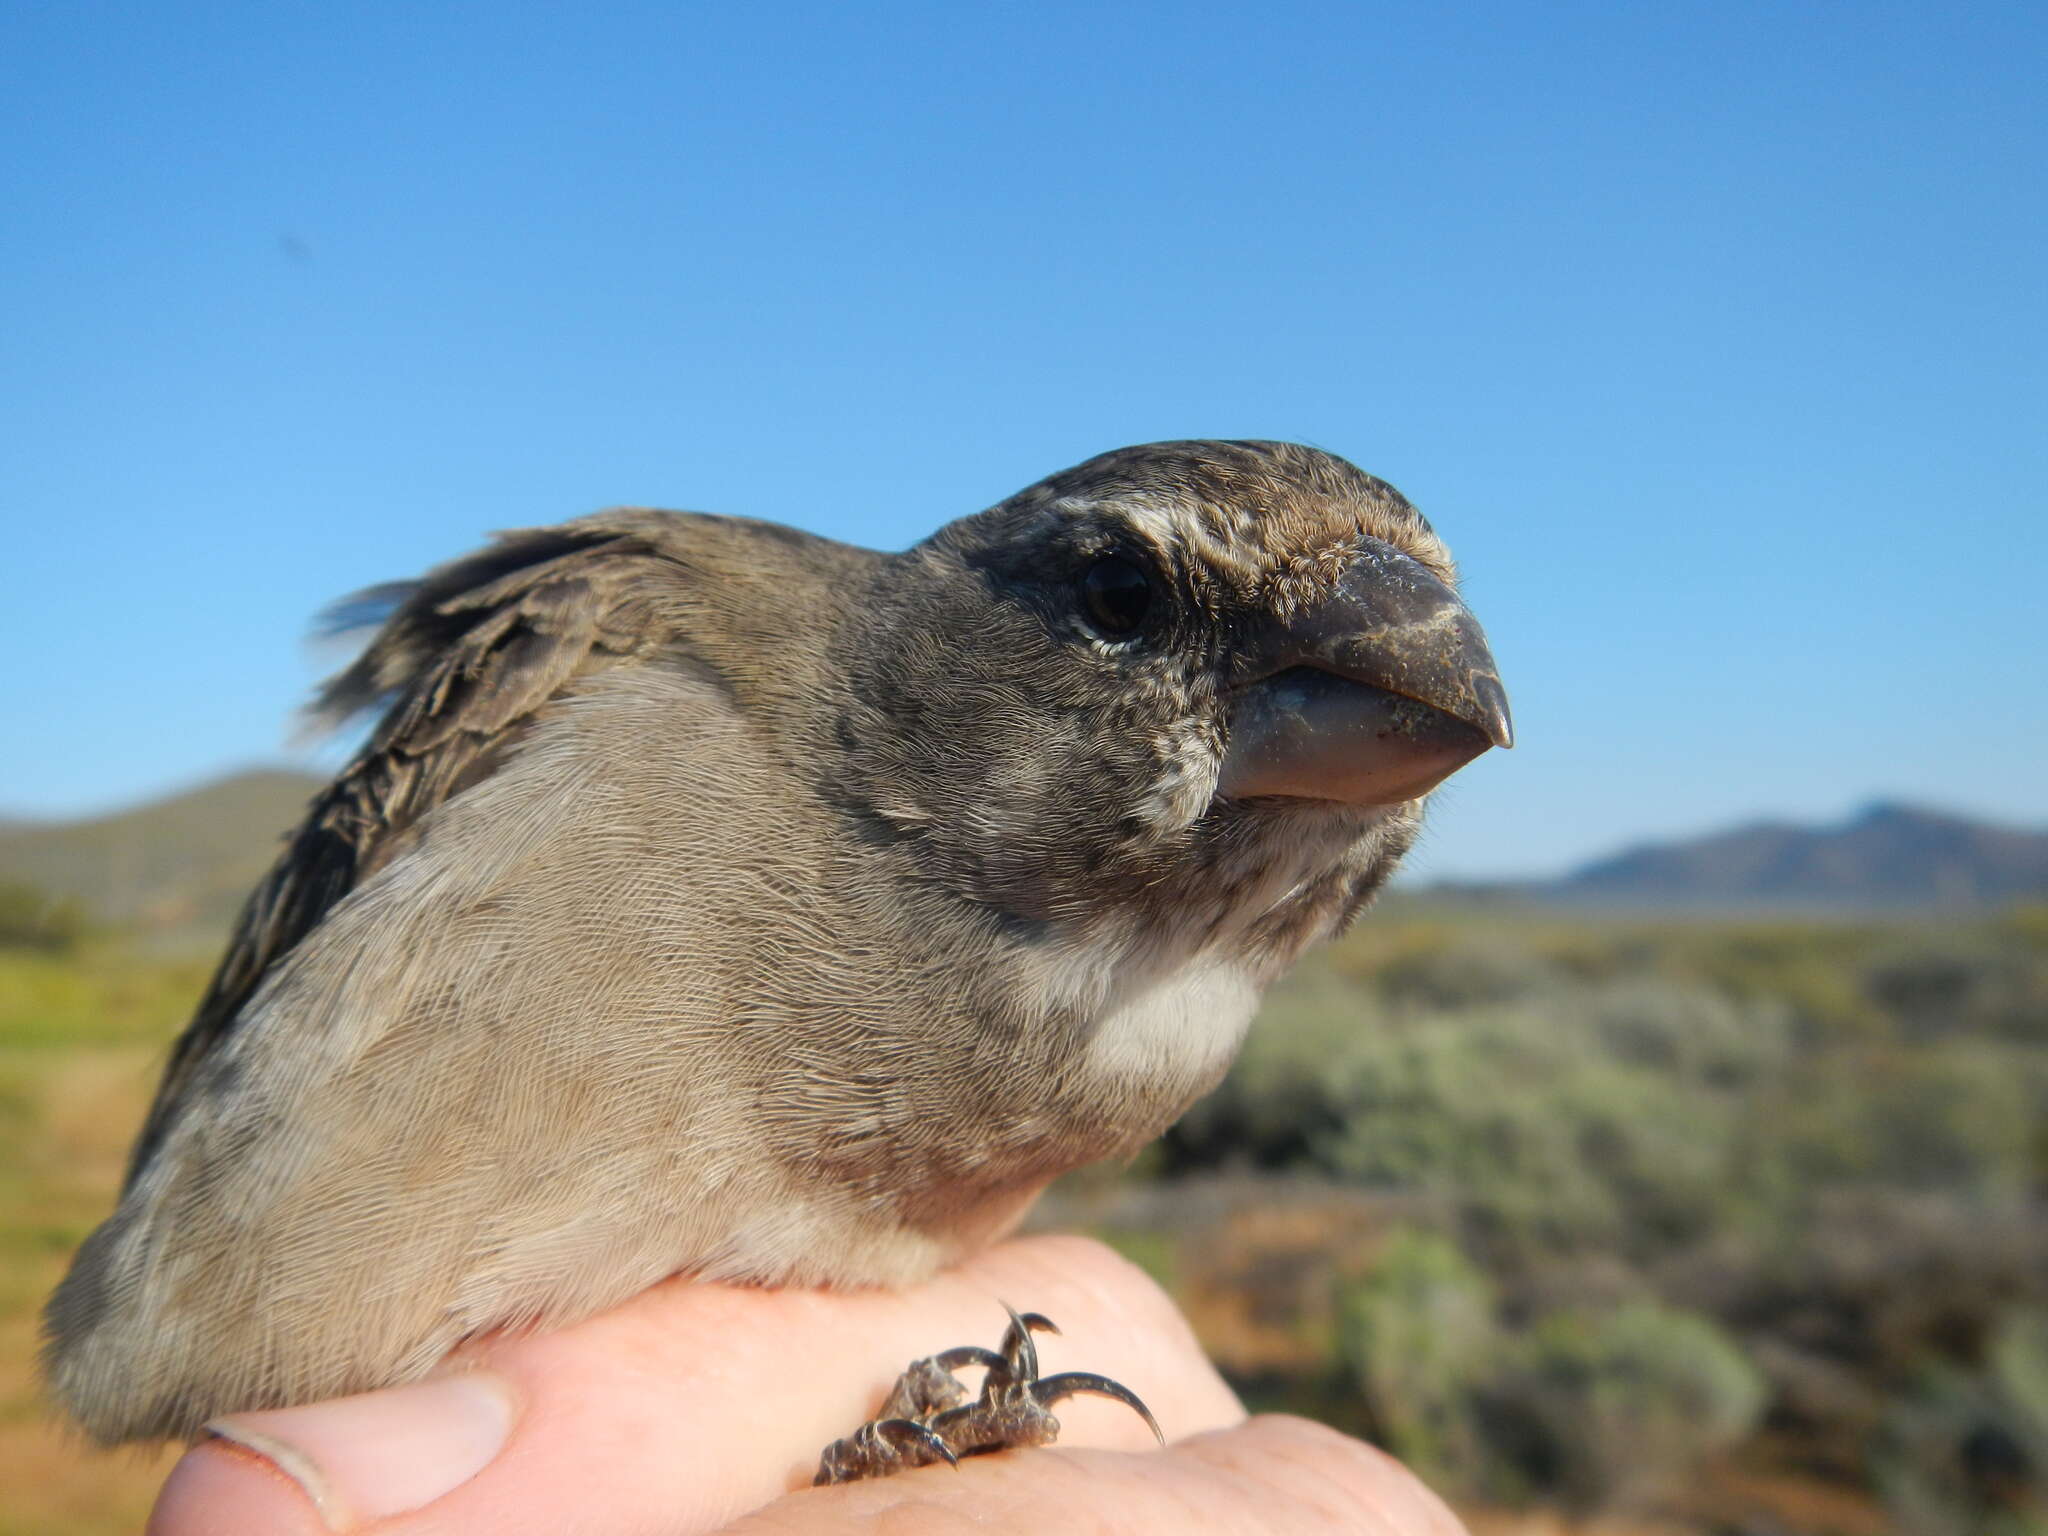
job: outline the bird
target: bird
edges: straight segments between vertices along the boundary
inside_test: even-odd
[[[45,1309],[43,1368],[56,1403],[98,1443],[189,1437],[222,1413],[292,1405],[416,1380],[464,1341],[493,1331],[564,1327],[674,1275],[779,1286],[904,1287],[1007,1234],[1054,1176],[1139,1149],[1221,1079],[1269,982],[1364,910],[1414,843],[1433,787],[1513,732],[1504,686],[1442,538],[1394,487],[1315,447],[1264,441],[1177,441],[1103,453],[888,554],[745,518],[627,508],[520,532],[336,610],[370,640],[315,696],[321,722],[375,722],[249,898],[208,989],[171,1052],[112,1213],[84,1242]],[[1015,1363],[1044,1319],[1015,1315],[1002,1352]]]

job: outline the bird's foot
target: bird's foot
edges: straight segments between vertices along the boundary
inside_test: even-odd
[[[1041,1379],[1032,1332],[1059,1333],[1055,1324],[1038,1313],[1019,1314],[1005,1305],[1011,1319],[997,1351],[967,1345],[913,1362],[897,1381],[877,1418],[823,1451],[814,1485],[879,1477],[941,1461],[954,1465],[963,1456],[1053,1443],[1061,1426],[1049,1409],[1068,1396],[1085,1394],[1107,1397],[1131,1407],[1164,1444],[1160,1428],[1146,1405],[1123,1385],[1095,1373],[1071,1372]],[[985,1373],[979,1394],[973,1396],[953,1372],[966,1367],[981,1367]]]

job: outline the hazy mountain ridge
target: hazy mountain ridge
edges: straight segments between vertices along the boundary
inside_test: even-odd
[[[1857,909],[1962,910],[2048,895],[2048,832],[1999,825],[1929,808],[1876,800],[1839,824],[1815,826],[1778,821],[1758,822],[1688,840],[1642,844],[1585,864],[1561,878],[1518,888],[1534,899],[1592,906],[1853,908]]]
[[[109,814],[66,821],[0,820],[0,880],[25,882],[55,896],[77,899],[99,921],[154,930],[224,931],[324,779],[287,769],[258,769],[238,773]]]

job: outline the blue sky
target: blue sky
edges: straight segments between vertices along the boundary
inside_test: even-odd
[[[1452,540],[1514,696],[1522,745],[1474,764],[1442,798],[1425,874],[1547,871],[1617,844],[1764,814],[1835,817],[1882,793],[2038,824],[2048,819],[2048,673],[2041,636],[2048,403],[2043,9],[2029,5],[530,5],[10,6],[0,24],[0,113],[10,147],[0,248],[0,514],[6,520],[0,812],[90,812],[278,753],[293,709],[329,662],[301,643],[310,615],[333,597],[461,552],[483,534],[628,501],[746,513],[891,548],[1101,448],[1170,436],[1273,436],[1318,442],[1400,485]]]

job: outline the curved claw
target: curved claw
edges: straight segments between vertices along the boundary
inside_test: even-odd
[[[901,1446],[920,1445],[937,1459],[957,1469],[958,1457],[946,1441],[927,1425],[910,1419],[893,1419],[880,1422],[874,1427],[877,1437],[892,1444]]]
[[[1061,1332],[1049,1318],[1037,1313],[1020,1314],[1005,1300],[1001,1304],[1011,1320],[999,1347],[999,1352],[1007,1364],[1009,1379],[1016,1381],[1030,1381],[1038,1376],[1038,1360],[1031,1333],[1035,1331],[1057,1335]]]
[[[1162,1446],[1167,1442],[1152,1412],[1140,1398],[1118,1382],[1091,1372],[1069,1372],[1035,1381],[1030,1384],[1031,1395],[1040,1406],[1048,1409],[1065,1397],[1081,1394],[1102,1396],[1122,1403],[1140,1416]]]
[[[1008,1363],[1000,1353],[982,1347],[969,1345],[947,1350],[935,1357],[936,1362],[944,1371],[951,1372],[966,1366],[976,1366],[991,1370],[1006,1369]]]

